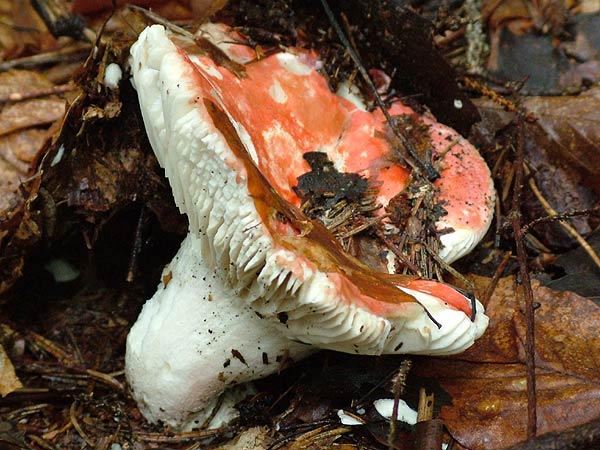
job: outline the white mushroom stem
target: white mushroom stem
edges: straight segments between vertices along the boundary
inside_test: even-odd
[[[146,303],[127,340],[127,354],[126,375],[135,398],[144,416],[151,422],[161,421],[172,426],[200,426],[216,405],[219,396],[227,387],[276,373],[294,361],[305,357],[316,349],[308,345],[290,341],[240,299],[219,270],[209,267],[202,258],[198,240],[191,234],[181,244],[180,250],[163,272],[162,281],[153,297]]]

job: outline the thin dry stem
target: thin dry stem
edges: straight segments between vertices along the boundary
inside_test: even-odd
[[[399,402],[400,398],[404,393],[406,385],[406,380],[412,366],[412,360],[406,359],[402,361],[396,374],[392,379],[392,391],[394,395],[394,401],[392,415],[390,421],[390,425],[388,439],[388,447],[390,450],[394,449],[398,431],[397,422]]]
[[[417,420],[418,422],[431,420],[433,417],[435,398],[434,393],[428,394],[424,388],[420,388],[419,395],[418,413]]]
[[[502,259],[495,272],[490,282],[481,296],[480,300],[485,306],[493,294],[498,283],[503,274],[506,267],[512,255],[512,252],[505,252]]]
[[[527,263],[527,254],[525,249],[521,223],[521,198],[525,167],[524,158],[525,148],[524,139],[525,129],[523,117],[519,117],[518,128],[518,144],[514,166],[514,179],[511,220],[519,265],[519,269],[524,295],[525,303],[524,307],[526,327],[525,342],[526,375],[527,383],[527,438],[536,437],[537,427],[536,387],[535,364],[535,340],[533,296]]]
[[[96,446],[82,428],[77,418],[78,408],[78,402],[76,401],[71,404],[70,411],[70,419],[73,426],[79,435],[87,444],[89,446],[93,448]]]
[[[575,228],[561,219],[558,219],[559,223],[568,234],[573,237],[586,252],[592,260],[596,266],[600,269],[600,257]],[[559,216],[559,214],[550,204],[540,191],[533,177],[529,177],[529,181],[528,183],[530,188],[546,212],[551,216]],[[529,176],[530,170],[525,166],[525,173]]]

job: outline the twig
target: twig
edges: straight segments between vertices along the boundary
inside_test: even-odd
[[[503,450],[569,450],[592,449],[600,448],[600,417],[584,424],[571,427],[561,431],[547,433],[530,440],[512,446]]]
[[[15,92],[8,94],[0,94],[0,103],[17,102],[29,99],[68,92],[77,89],[76,85],[70,82],[68,83],[43,89],[38,89],[23,93],[19,92]]]
[[[442,448],[443,432],[443,420],[433,418],[434,406],[434,393],[428,395],[425,389],[421,388],[419,392],[419,401],[417,422],[414,433],[414,450],[429,450],[433,449],[438,450]]]
[[[28,406],[14,410],[4,415],[3,414],[3,419],[15,423],[27,416],[30,415],[36,414],[45,409],[49,407],[49,403],[41,403],[37,404]]]
[[[493,294],[498,283],[503,274],[506,267],[513,253],[507,250],[504,255],[493,276],[490,282],[487,286],[485,290],[480,299],[483,305],[486,305],[489,300]]]
[[[438,253],[433,250],[430,245],[425,242],[421,242],[421,243],[427,251],[431,258],[435,260],[436,263],[440,265],[442,269],[446,271],[456,278],[462,282],[467,290],[474,292],[475,286],[473,282],[468,279],[458,271],[448,264],[443,259],[439,257]]]
[[[111,387],[119,392],[125,392],[125,387],[118,381],[109,375],[90,369],[86,369],[85,372],[91,377]]]
[[[403,264],[411,270],[415,274],[420,277],[424,276],[423,275],[419,268],[405,255],[402,252],[394,243],[385,236],[384,232],[380,230],[376,230],[375,232],[378,237],[387,247],[400,261]]]
[[[339,234],[336,237],[341,240],[346,239],[382,221],[390,216],[390,214],[382,214],[384,215],[373,217],[375,218],[370,218],[366,220],[361,224],[356,227]]]
[[[600,270],[600,257],[575,228],[561,219],[557,219],[559,223],[568,234],[573,237],[586,252]],[[553,208],[540,191],[533,177],[529,177],[528,185],[546,212],[551,216],[559,216],[559,213]],[[526,166],[524,169],[526,175],[530,176],[530,171]]]
[[[535,120],[533,115],[525,113],[516,103],[508,99],[482,83],[471,77],[464,77],[462,80],[466,88],[470,89],[487,97],[507,111],[515,113],[519,115],[523,115],[524,120],[531,121]]]
[[[185,450],[199,450],[202,444],[201,442],[197,442],[184,449]]]
[[[521,223],[521,197],[525,164],[524,159],[524,136],[525,130],[523,117],[519,115],[518,128],[518,144],[514,167],[515,166],[511,219],[519,266],[525,301],[524,309],[526,325],[525,346],[527,389],[527,438],[535,438],[537,427],[536,392],[535,363],[535,340],[533,296],[527,263],[527,254],[524,247]]]
[[[47,432],[42,435],[42,438],[46,440],[51,440],[55,439],[58,435],[63,433],[70,429],[73,425],[71,421],[68,421],[63,427]]]
[[[69,413],[70,419],[73,426],[79,435],[87,444],[89,446],[93,448],[95,447],[95,445],[84,431],[81,426],[76,416],[78,407],[78,402],[74,401],[71,405]]]
[[[157,14],[151,11],[141,7],[132,4],[128,4],[127,8],[140,14],[141,14],[156,23],[162,25],[169,30],[188,38],[194,40],[194,35],[190,32],[183,28],[179,26],[174,24],[168,20]]]
[[[412,365],[412,360],[408,359],[404,359],[401,363],[397,373],[392,380],[392,391],[394,395],[394,401],[392,415],[390,422],[390,429],[388,437],[388,448],[392,450],[396,448],[395,441],[396,443],[397,431],[398,413],[399,399],[404,393],[407,378]]]
[[[64,2],[60,0],[31,0],[32,6],[43,20],[48,29],[54,37],[68,36],[78,40],[86,40],[90,42],[95,42],[96,38],[95,32],[86,26],[85,20],[79,15],[73,13],[67,9]]]
[[[36,435],[32,434],[27,434],[27,438],[34,442],[37,445],[45,450],[57,450],[56,447],[51,444],[45,439]]]
[[[322,441],[328,438],[332,438],[352,431],[350,427],[342,427],[332,424],[316,428],[312,430],[291,436],[287,436],[282,439],[278,440],[268,447],[268,450],[275,450],[283,447],[291,441],[293,441],[294,447],[299,449],[318,448],[323,448]]]
[[[533,220],[527,224],[523,226],[522,230],[523,234],[527,234],[531,232],[530,230],[534,227],[540,223],[563,220],[574,217],[583,216],[589,216],[591,215],[600,217],[600,207],[595,207],[586,209],[576,210],[538,218]]]
[[[74,357],[66,351],[58,344],[32,331],[26,336],[30,345],[35,348],[39,349],[51,355],[66,366],[74,366]]]
[[[73,47],[56,51],[48,52],[25,57],[8,60],[0,63],[0,72],[2,72],[17,68],[35,68],[44,65],[57,63],[74,62],[84,60],[89,53],[90,47],[88,44],[78,44]]]
[[[135,277],[138,267],[138,262],[140,253],[142,249],[143,243],[143,231],[145,220],[145,207],[146,206],[142,205],[139,215],[134,236],[133,245],[131,251],[130,261],[126,277],[126,281],[130,283],[134,281]]]
[[[202,439],[217,436],[232,431],[233,427],[224,427],[215,429],[198,431],[167,434],[163,432],[156,433],[146,432],[135,432],[134,434],[135,438],[141,441],[146,442],[162,444],[174,444],[196,439]]]

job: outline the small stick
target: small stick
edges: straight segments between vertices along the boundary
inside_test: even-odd
[[[483,305],[486,305],[489,300],[493,294],[498,283],[513,253],[507,250],[504,255],[493,276],[490,282],[486,288],[480,299]]]
[[[600,448],[600,419],[598,418],[589,422],[559,431],[546,433],[528,441],[514,445],[504,450],[566,450],[595,449]]]
[[[376,230],[376,234],[383,242],[388,248],[400,261],[403,264],[411,270],[415,274],[420,277],[424,276],[423,275],[419,268],[405,255],[402,252],[393,242],[389,240],[381,230]]]
[[[119,392],[125,392],[125,388],[122,383],[121,383],[109,375],[92,369],[86,369],[85,372],[91,377],[111,387]]]
[[[95,445],[84,431],[81,426],[76,416],[77,411],[78,407],[78,402],[74,401],[71,405],[69,413],[70,419],[73,426],[79,435],[87,444],[89,446],[93,448],[95,447]]]
[[[519,117],[518,130],[518,144],[515,164],[511,219],[519,266],[525,301],[524,309],[526,326],[525,345],[527,389],[527,437],[530,439],[536,436],[537,424],[536,391],[535,362],[535,341],[533,296],[527,263],[527,254],[524,246],[521,222],[521,197],[524,174],[524,153],[525,149],[524,138],[525,129],[523,117]]]
[[[388,448],[392,450],[396,448],[395,444],[398,430],[397,429],[397,423],[398,409],[400,397],[403,396],[406,385],[406,380],[412,365],[412,360],[408,359],[404,359],[401,363],[397,373],[392,380],[392,389],[394,396],[394,401],[392,415],[390,419],[390,429],[388,437]]]
[[[430,163],[421,161],[418,155],[410,143],[397,128],[382,99],[377,90],[376,86],[362,63],[356,51],[341,28],[330,7],[327,0],[321,0],[322,5],[331,24],[338,37],[348,52],[348,53],[355,64],[361,76],[372,92],[376,101],[377,105],[381,110],[388,124],[391,128],[395,136],[405,147],[411,158],[406,158],[402,155],[403,159],[414,169],[420,169],[425,173],[428,180],[432,182],[439,178],[439,174]]]
[[[473,282],[468,279],[458,271],[451,266],[439,257],[438,253],[433,250],[430,245],[425,242],[421,243],[435,262],[441,266],[443,270],[447,271],[453,276],[462,282],[467,289],[472,292],[475,291],[475,286]]]
[[[591,215],[600,217],[600,207],[591,208],[571,211],[554,215],[545,216],[545,217],[538,218],[525,225],[522,230],[523,234],[528,234],[533,227],[540,223],[546,222],[563,220],[574,217],[585,215]]]
[[[27,437],[29,439],[39,446],[45,450],[57,450],[56,448],[45,439],[36,435],[32,434],[28,434]]]
[[[137,223],[134,238],[133,246],[131,251],[131,255],[128,269],[126,277],[126,281],[130,283],[134,281],[137,270],[139,255],[142,249],[143,243],[143,230],[145,219],[145,208],[146,207],[142,206],[140,212]]]
[[[163,432],[134,432],[134,437],[139,440],[145,442],[161,444],[173,444],[185,442],[190,440],[207,438],[224,434],[233,431],[233,427],[224,427],[215,429],[176,433],[172,434],[166,434]]]
[[[418,411],[417,422],[432,420],[433,416],[434,398],[434,393],[428,394],[424,388],[420,388],[419,393],[419,398]]]
[[[414,433],[414,450],[439,450],[442,448],[443,433],[443,420],[433,418],[434,404],[434,393],[428,395],[425,389],[421,388],[419,392],[419,401],[417,422]]]
[[[559,223],[567,233],[573,237],[586,252],[592,260],[596,266],[600,269],[600,257],[575,228],[561,219],[557,219]],[[559,216],[559,213],[553,208],[540,191],[533,177],[529,177],[529,181],[528,183],[530,188],[546,212],[551,216]],[[531,171],[525,166],[525,174],[529,176]]]
[[[49,95],[65,93],[77,89],[77,86],[70,82],[68,83],[43,89],[38,89],[23,93],[19,92],[15,92],[8,94],[0,94],[0,103],[17,102],[29,99],[47,96]]]
[[[0,72],[4,72],[16,68],[35,68],[44,65],[49,64],[80,61],[85,59],[89,52],[90,46],[81,44],[71,48],[48,52],[1,62],[0,65]]]

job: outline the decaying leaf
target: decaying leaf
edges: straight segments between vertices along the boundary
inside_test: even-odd
[[[580,4],[577,8],[572,0],[547,0],[532,2],[521,0],[509,0],[501,2],[489,1],[484,3],[482,14],[486,17],[490,36],[491,46],[488,67],[495,75],[507,80],[524,82],[525,93],[540,95],[577,90],[596,83],[600,78],[600,65],[597,57],[600,40],[597,32],[600,16],[591,13],[598,8],[588,4]]]
[[[237,436],[235,438],[231,443],[219,447],[219,450],[265,450],[271,447],[274,438],[271,436],[267,427],[254,427],[244,431]]]
[[[593,88],[578,96],[568,97],[529,97],[524,103],[525,108],[536,116],[538,127],[537,135],[541,140],[540,131],[544,134],[540,145],[545,146],[555,162],[560,162],[564,165],[569,165],[579,172],[581,183],[600,195],[600,166],[597,159],[600,152],[600,88]]]
[[[47,129],[49,125],[58,120],[64,115],[66,101],[54,96],[17,101],[10,101],[0,105],[0,218],[5,218],[19,205],[22,200],[19,190],[21,183],[27,178],[30,167],[48,136]],[[0,74],[0,96],[8,99],[11,95],[26,96],[33,92],[51,88],[53,84],[38,73],[30,71],[11,71]]]
[[[0,96],[6,99],[17,99],[0,105],[0,218],[7,218],[21,202],[23,197],[19,191],[21,184],[28,176],[31,166],[42,146],[48,137],[47,128],[65,114],[65,101],[55,96],[47,96],[25,100],[19,99],[37,91],[51,88],[52,84],[39,73],[28,71],[12,71],[0,74]]]
[[[16,375],[15,370],[11,362],[2,345],[0,345],[0,395],[4,397],[12,392],[17,389],[21,388],[22,384]]]
[[[57,43],[47,30],[43,22],[27,1],[0,0],[0,61],[19,57],[32,52],[48,50],[54,47]]]
[[[514,278],[508,277],[501,280],[485,309],[491,320],[490,327],[484,336],[458,360],[427,359],[415,367],[419,376],[435,378],[452,397],[452,406],[442,407],[441,416],[453,436],[464,446],[473,450],[490,450],[502,448],[526,439],[527,396],[526,391],[526,370],[524,362],[525,319],[521,310],[522,296],[516,288]],[[534,300],[541,305],[535,313],[538,430],[540,434],[584,423],[600,415],[600,337],[597,332],[600,325],[600,308],[593,302],[570,292],[553,291],[534,282]],[[486,281],[480,277],[476,282],[480,285]]]
[[[22,243],[36,241],[41,234],[35,215],[25,207],[28,198],[35,197],[39,186],[39,179],[33,176],[36,162],[44,145],[52,133],[51,126],[64,116],[66,101],[54,95],[48,95],[52,90],[53,84],[37,71],[10,71],[0,73],[0,159],[0,246],[3,260],[0,264],[0,293],[4,292],[20,277],[24,265],[23,254],[18,248]]]
[[[529,97],[523,99],[522,105],[536,120],[525,125],[525,161],[539,190],[551,207],[560,213],[591,208],[596,205],[600,194],[600,167],[596,162],[600,149],[600,89],[594,88],[577,96],[545,97]],[[499,106],[488,100],[480,100],[476,102],[480,109],[483,119],[481,127],[485,128],[497,138],[515,118],[515,114],[505,111]],[[563,250],[572,245],[572,238],[555,222],[548,222],[537,225],[532,232],[547,246],[551,249]],[[523,210],[525,223],[548,214],[534,196],[529,187],[525,186],[525,206]],[[569,221],[584,237],[595,228],[595,223],[589,216],[575,217]],[[509,171],[512,163],[509,158],[503,162]]]
[[[537,275],[543,282],[545,286],[557,290],[567,290],[575,292],[600,304],[600,271],[598,267],[583,247],[577,247],[561,255],[553,261],[552,268],[556,269],[557,274],[553,277],[550,274],[544,273]],[[597,254],[600,254],[600,229],[596,229],[587,239],[587,243],[594,249]]]

